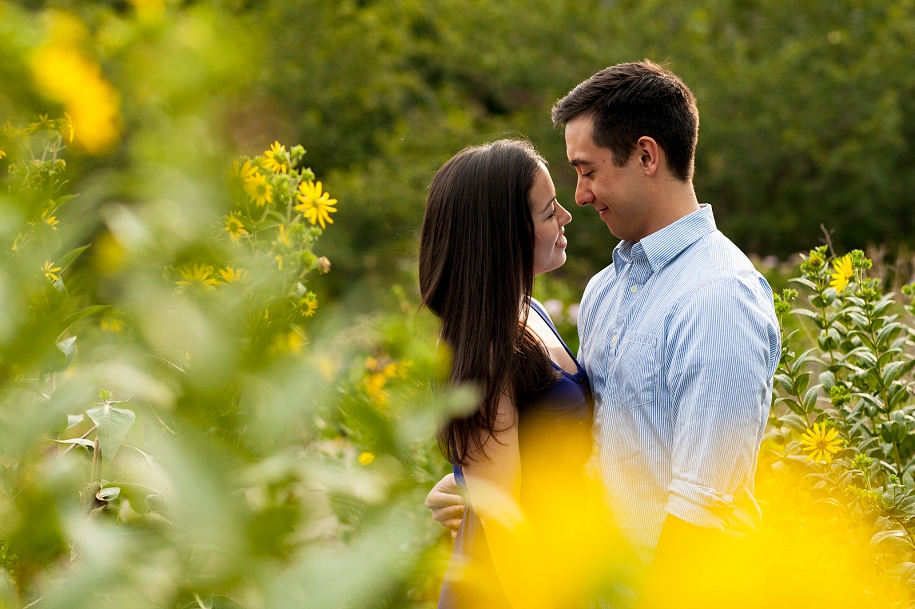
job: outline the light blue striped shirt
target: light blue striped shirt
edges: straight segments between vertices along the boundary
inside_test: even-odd
[[[635,243],[623,240],[614,251],[612,264],[591,279],[582,300],[579,319],[580,359],[590,377],[596,401],[594,432],[596,447],[591,474],[598,468],[613,519],[642,559],[649,562],[667,513],[698,526],[734,531],[756,527],[761,516],[753,494],[757,457],[770,406],[773,375],[780,356],[780,334],[770,287],[745,255],[716,228],[711,207],[704,204],[699,210]]]

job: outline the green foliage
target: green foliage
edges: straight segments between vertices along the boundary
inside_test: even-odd
[[[813,485],[808,488],[833,511],[823,516],[849,528],[850,543],[868,542],[858,548],[879,569],[869,585],[876,592],[882,578],[890,578],[903,591],[908,585],[915,527],[915,406],[912,402],[913,339],[915,327],[903,317],[904,311],[913,312],[912,303],[882,292],[881,281],[867,277],[873,263],[857,250],[843,257],[829,256],[826,245],[811,250],[802,260],[799,277],[793,280],[805,293],[807,303],[792,310],[790,303],[798,297],[798,292],[790,288],[775,296],[775,309],[784,328],[789,314],[805,320],[798,329],[784,331],[782,357],[775,376],[776,389],[768,434],[772,451],[767,457],[790,471],[799,469]],[[903,294],[913,294],[913,286],[905,286]]]

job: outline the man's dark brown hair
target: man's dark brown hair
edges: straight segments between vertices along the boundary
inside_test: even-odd
[[[612,150],[614,164],[621,167],[626,165],[641,136],[652,137],[666,153],[671,174],[679,180],[688,181],[692,178],[695,150],[698,136],[699,116],[694,97],[686,85],[672,72],[648,60],[639,62],[623,63],[602,70],[580,84],[553,106],[552,115],[554,125],[563,125],[580,116],[591,116],[593,120],[592,139],[596,145]]]

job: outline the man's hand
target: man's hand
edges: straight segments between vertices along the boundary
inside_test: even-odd
[[[447,475],[434,486],[426,497],[425,506],[432,511],[433,518],[443,526],[451,530],[452,536],[454,538],[460,525],[464,513],[466,500],[460,493],[461,492],[452,473]]]

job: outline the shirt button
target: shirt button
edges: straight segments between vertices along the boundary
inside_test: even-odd
[[[630,288],[630,290],[632,293],[636,293],[638,290],[638,286],[634,285],[633,284]]]
[[[618,339],[618,335],[614,335],[611,342],[613,343],[611,344],[616,344]]]

